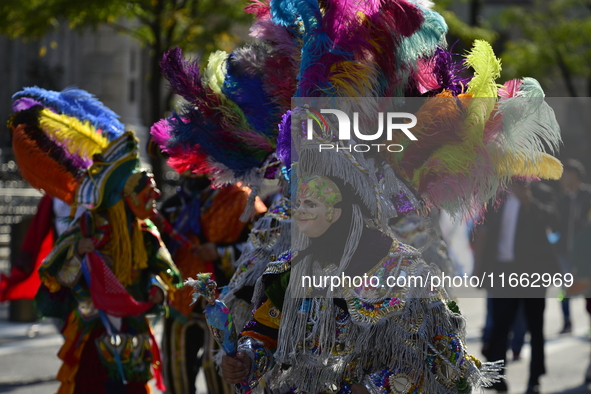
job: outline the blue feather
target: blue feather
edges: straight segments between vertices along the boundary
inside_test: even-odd
[[[60,92],[43,89],[35,86],[26,88],[19,92],[13,94],[13,100],[24,97],[30,97],[42,102],[45,106],[54,108],[61,113],[88,121],[94,126],[101,129],[109,141],[116,139],[124,133],[124,125],[118,120],[119,116],[88,92],[81,89],[73,88],[68,88]]]
[[[259,133],[269,137],[276,136],[277,132],[276,124],[278,119],[273,116],[278,110],[272,102],[270,97],[264,89],[264,85],[260,76],[249,73],[240,67],[239,59],[237,59],[233,52],[228,59],[227,63],[226,76],[223,88],[223,93],[237,104],[243,112],[251,126]]]
[[[295,23],[297,18],[295,4],[295,0],[275,0],[271,1],[270,8],[273,22],[279,25],[284,26],[289,26]]]
[[[245,150],[238,144],[231,140],[220,138],[220,131],[214,119],[206,119],[199,111],[192,108],[186,108],[184,114],[173,113],[170,123],[172,127],[171,133],[172,137],[171,146],[181,146],[190,147],[198,145],[215,161],[221,163],[236,173],[240,177],[250,170],[260,165],[260,161],[254,158],[250,151]]]

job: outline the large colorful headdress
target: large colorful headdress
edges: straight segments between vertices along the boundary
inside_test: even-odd
[[[132,132],[124,132],[123,124],[117,119],[120,117],[86,91],[80,89],[68,88],[61,92],[50,91],[36,87],[24,88],[13,96],[13,108],[14,114],[9,121],[12,134],[14,153],[22,175],[32,186],[64,201],[70,204],[80,204],[89,209],[101,209],[111,207],[121,199],[123,186],[130,175],[139,169],[139,158],[138,141]]]
[[[337,0],[304,2],[291,0],[253,2],[246,10],[257,17],[250,34],[260,41],[240,48],[229,54],[219,51],[211,55],[207,67],[201,71],[196,64],[183,60],[179,49],[172,50],[162,59],[162,67],[174,93],[182,95],[189,104],[182,110],[153,126],[152,135],[167,155],[169,164],[180,172],[188,169],[211,175],[220,183],[243,181],[256,186],[262,179],[276,175],[279,159],[289,171],[292,159],[291,144],[298,150],[293,159],[299,161],[302,174],[316,174],[339,177],[356,189],[373,217],[382,219],[426,206],[446,209],[457,215],[479,216],[485,202],[493,199],[513,177],[557,179],[561,171],[561,163],[544,152],[544,147],[552,152],[560,144],[559,127],[538,83],[530,78],[510,81],[501,87],[496,81],[500,74],[500,63],[487,42],[477,41],[463,63],[454,62],[445,42],[446,25],[442,17],[431,9],[428,2],[399,0],[382,2]],[[305,108],[297,98],[362,98],[362,102],[349,104],[351,110],[374,114],[380,103],[370,98],[389,97],[428,97],[417,113],[416,141],[393,138],[404,148],[400,153],[370,154],[323,152],[322,159],[315,154],[314,147],[292,139],[292,134],[301,140],[306,133],[307,118],[313,118],[317,125],[316,144],[326,142],[348,145],[348,141],[337,141],[335,123],[327,116],[320,120],[313,108]],[[292,109],[291,97],[297,99]]]
[[[444,208],[454,215],[479,218],[488,202],[495,199],[513,178],[540,179],[558,179],[563,171],[560,162],[545,151],[555,152],[560,143],[560,130],[552,110],[544,100],[544,94],[539,84],[531,78],[510,81],[503,85],[495,83],[500,73],[500,63],[487,42],[477,41],[462,66],[452,64],[449,54],[444,55],[440,40],[430,52],[425,49],[414,65],[407,63],[409,70],[404,97],[387,99],[376,96],[365,96],[367,80],[352,78],[343,88],[330,82],[331,74],[325,84],[333,86],[320,97],[294,97],[294,107],[280,126],[278,151],[288,151],[287,156],[295,155],[300,176],[315,174],[338,178],[349,184],[361,198],[371,217],[379,220],[384,227],[389,217],[427,207]],[[384,136],[372,142],[383,145],[394,144],[400,148],[394,153],[384,149],[353,150],[352,146],[366,141],[352,134],[349,140],[339,140],[341,123],[337,116],[322,115],[320,108],[340,106],[348,114],[356,113],[369,131],[382,128],[368,119],[384,110],[384,101],[390,101],[390,108],[412,103],[420,95],[420,108],[414,112],[417,124],[412,128],[413,138],[404,133],[394,133],[388,141]],[[351,57],[341,62],[365,65],[375,63],[375,57]],[[460,78],[457,73],[468,65],[475,71],[471,78]],[[358,91],[357,97],[347,97],[347,91]],[[326,64],[324,69],[339,69],[335,64]],[[382,71],[381,76],[370,84],[375,87],[384,75]],[[369,35],[364,38],[373,43],[376,38]],[[333,148],[320,151],[319,144]],[[419,28],[415,34],[422,34]]]

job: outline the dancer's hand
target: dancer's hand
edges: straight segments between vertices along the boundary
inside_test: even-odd
[[[222,375],[225,381],[230,384],[238,384],[242,382],[246,378],[250,371],[251,364],[251,360],[247,355],[242,352],[238,352],[235,358],[228,356],[223,356],[221,365]]]
[[[364,385],[360,384],[356,383],[358,384],[353,384],[351,387],[351,393],[354,394],[370,394],[366,387]]]
[[[94,252],[95,248],[94,244],[91,238],[83,238],[78,241],[77,250],[78,254],[82,255],[86,253],[89,253]]]

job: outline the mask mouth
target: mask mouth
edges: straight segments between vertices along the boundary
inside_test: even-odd
[[[306,221],[313,220],[317,219],[318,215],[317,213],[300,213],[296,212],[295,214],[294,212],[294,219],[300,221]]]

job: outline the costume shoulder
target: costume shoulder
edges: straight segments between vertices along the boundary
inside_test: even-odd
[[[282,309],[285,293],[289,283],[291,268],[291,260],[298,254],[295,251],[289,250],[280,254],[278,258],[267,265],[259,281],[256,282],[253,299],[253,304],[257,306],[261,304],[265,299],[270,299],[273,304],[281,311]]]
[[[427,265],[421,257],[420,252],[411,246],[394,241],[388,253],[370,270],[364,276],[363,280],[354,281],[344,289],[344,295],[353,321],[364,324],[376,324],[392,316],[403,316],[411,303],[420,300],[419,302],[430,304],[442,302],[448,298],[444,290],[438,287],[432,287],[430,279],[433,275],[438,275],[439,269],[433,265]]]

